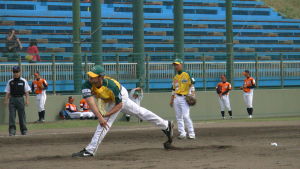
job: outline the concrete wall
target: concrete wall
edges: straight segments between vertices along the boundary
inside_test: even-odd
[[[254,90],[254,117],[289,116],[300,116],[300,103],[299,99],[300,93],[300,89],[278,89],[270,90],[272,89],[264,90]],[[213,91],[209,91],[205,92],[197,92],[197,105],[191,108],[191,115],[193,120],[220,119],[220,111],[216,93]],[[169,105],[170,93],[146,93],[142,105],[156,113],[162,117],[170,119],[175,119],[174,113],[173,109]],[[53,121],[58,119],[58,113],[64,106],[69,95],[47,95],[46,112],[46,121]],[[241,91],[236,90],[231,92],[230,97],[234,116],[239,118],[248,116],[244,105]],[[26,108],[27,122],[33,122],[38,118],[34,95],[30,99],[30,105]],[[8,119],[8,106],[3,104],[3,98],[0,98],[1,107],[0,110],[0,124],[7,123]],[[74,96],[76,105],[78,105],[81,98],[81,96]]]

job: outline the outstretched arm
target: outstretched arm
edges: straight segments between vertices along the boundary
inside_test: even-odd
[[[111,126],[108,126],[107,122],[103,117],[96,104],[95,99],[94,97],[90,96],[91,97],[86,97],[85,99],[87,102],[91,110],[98,119],[100,125],[106,129],[107,129]]]

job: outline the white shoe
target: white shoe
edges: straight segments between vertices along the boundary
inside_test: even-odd
[[[252,115],[249,115],[249,118],[252,119]]]
[[[188,139],[195,139],[196,138],[195,135],[188,135]]]
[[[184,135],[180,135],[176,138],[181,139],[186,139],[186,136]]]

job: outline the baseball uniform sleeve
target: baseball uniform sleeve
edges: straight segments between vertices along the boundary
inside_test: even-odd
[[[43,83],[44,89],[42,90],[47,90],[48,88],[48,84],[46,80],[44,79],[43,78]]]
[[[111,88],[110,88],[112,91],[114,95],[115,99],[115,104],[118,104],[122,102],[122,98],[121,95],[120,90],[117,85],[115,85]]]
[[[90,82],[89,81],[85,81],[82,86],[82,94],[83,98],[87,98],[92,96],[92,91],[91,90],[92,86]]]
[[[191,84],[195,84],[195,80],[192,73],[191,72],[187,72],[190,78],[191,82]]]

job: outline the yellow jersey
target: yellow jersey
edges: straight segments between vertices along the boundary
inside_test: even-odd
[[[173,90],[175,94],[186,95],[188,95],[190,90],[190,87],[195,83],[195,79],[193,78],[189,72],[184,71],[180,71],[174,76],[172,86],[172,90]]]
[[[109,77],[105,76],[103,80],[103,83],[101,87],[99,88],[92,84],[87,80],[82,86],[82,93],[84,98],[90,97],[94,95],[96,98],[100,98],[101,99],[106,103],[115,102],[115,104],[122,102],[121,91],[121,84],[115,80]]]

